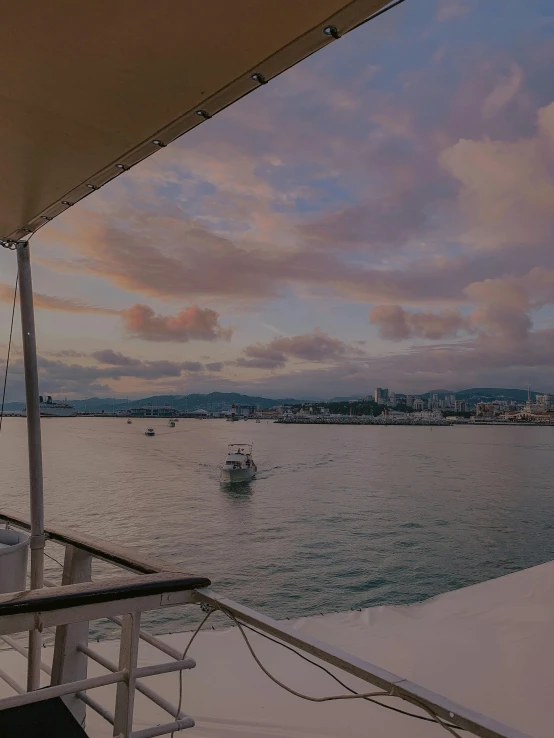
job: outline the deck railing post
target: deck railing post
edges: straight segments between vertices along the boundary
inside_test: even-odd
[[[30,583],[31,589],[39,589],[43,587],[44,550],[43,470],[42,465],[39,388],[31,271],[30,255],[28,242],[19,242],[17,246],[17,256],[25,382],[29,470],[30,485],[31,549],[31,568]],[[29,655],[27,681],[27,689],[31,691],[40,688],[41,633],[36,629],[29,632]]]
[[[113,735],[123,738],[130,738],[132,731],[135,688],[136,676],[135,672],[137,664],[140,633],[140,612],[135,612],[124,615],[121,635],[119,661],[119,670],[126,672],[126,678],[123,682],[119,682],[117,686],[114,728]]]
[[[56,627],[55,645],[53,656],[51,686],[87,679],[87,671],[88,657],[79,649],[79,645],[88,646],[89,622],[80,622]],[[61,585],[77,584],[91,581],[91,568],[92,558],[90,554],[71,545],[67,545],[65,551],[64,567]],[[75,694],[64,698],[66,704],[78,722],[84,727],[86,712],[86,705]]]

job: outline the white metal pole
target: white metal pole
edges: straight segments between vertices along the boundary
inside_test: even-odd
[[[17,252],[24,363],[30,490],[31,546],[31,568],[30,583],[31,589],[43,588],[44,556],[44,542],[43,472],[42,464],[39,388],[31,270],[29,244],[21,242],[17,246]],[[40,684],[41,634],[37,629],[29,631],[29,650],[27,684],[28,691],[38,689]]]

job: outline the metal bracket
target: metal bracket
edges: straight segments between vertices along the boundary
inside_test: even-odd
[[[46,537],[44,534],[40,535],[30,536],[30,549],[33,550],[40,549],[44,548]]]
[[[206,602],[200,602],[199,605],[200,608],[204,613],[209,614],[216,611],[217,608],[213,606]]]
[[[191,601],[190,596],[190,592],[185,590],[185,591],[168,592],[161,595],[160,600],[160,607],[176,605],[189,603]]]
[[[27,245],[27,241],[17,241],[10,239],[0,239],[0,243],[2,247],[13,251],[17,250],[18,246]]]
[[[42,633],[44,627],[42,617],[42,613],[37,611],[34,615],[35,629],[36,630],[40,633]]]

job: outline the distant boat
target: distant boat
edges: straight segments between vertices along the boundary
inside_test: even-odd
[[[253,478],[257,471],[257,467],[252,457],[253,444],[229,444],[227,457],[220,470],[221,481],[231,483],[248,481]]]
[[[155,432],[153,428],[147,428],[146,432],[145,430],[145,435],[148,436],[155,436]]]
[[[127,421],[127,424],[132,424],[132,422],[129,418]]]
[[[168,427],[173,427],[171,428],[175,427],[175,422],[172,420],[171,419],[168,423]]]
[[[53,400],[51,396],[46,396],[46,400],[40,395],[40,403],[39,405],[41,417],[70,417],[78,415],[75,407],[65,402],[58,402]],[[26,405],[22,411],[22,415],[26,416]]]
[[[260,423],[261,422],[260,419],[256,419],[256,423]]]

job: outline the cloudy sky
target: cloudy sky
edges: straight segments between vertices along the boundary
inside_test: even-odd
[[[127,396],[236,390],[271,396],[330,396],[372,392],[375,385],[408,392],[481,386],[525,386],[554,391],[554,11],[550,0],[408,0],[404,4],[336,42],[172,144],[43,228],[32,240],[42,392],[60,396]],[[15,274],[13,253],[0,253],[1,342],[5,353]],[[20,341],[16,338],[8,399],[22,399]]]

